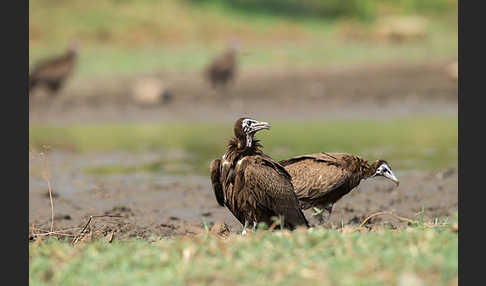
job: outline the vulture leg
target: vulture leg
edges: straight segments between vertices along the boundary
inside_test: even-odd
[[[330,203],[326,205],[324,209],[328,212],[328,217],[327,215],[326,221],[329,221],[330,219],[330,218],[332,211],[333,205],[334,204]]]
[[[243,229],[241,234],[244,235],[246,235],[247,231],[246,228],[247,230],[248,224],[249,224],[247,220],[245,218],[245,221]]]
[[[257,223],[255,220],[253,223],[253,231],[256,231]]]
[[[60,87],[61,89],[62,83],[61,81],[52,81],[48,83],[48,87],[50,91],[50,95],[51,97],[55,97],[58,94]]]

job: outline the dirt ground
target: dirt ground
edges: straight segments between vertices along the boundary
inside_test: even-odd
[[[131,85],[136,80],[132,78],[78,80],[73,78],[55,99],[43,96],[41,91],[30,98],[30,124],[60,124],[111,121],[184,120],[232,121],[240,115],[250,114],[256,118],[281,118],[297,120],[336,118],[373,118],[377,117],[422,114],[457,114],[458,82],[449,78],[445,68],[449,62],[429,62],[417,64],[395,64],[298,71],[255,71],[249,74],[241,71],[234,85],[226,92],[215,92],[203,81],[200,74],[156,75],[165,81],[175,96],[169,104],[146,107],[136,104],[131,98]],[[90,227],[106,235],[113,232],[117,238],[185,235],[203,232],[203,220],[211,227],[216,222],[225,222],[232,232],[241,230],[241,226],[228,210],[217,205],[208,176],[143,173],[95,176],[82,172],[83,168],[115,162],[149,162],[153,156],[159,156],[165,150],[152,154],[133,154],[117,152],[80,154],[56,150],[49,153],[50,178],[54,191],[55,229],[75,228],[70,233],[78,233],[92,215],[117,215],[121,217],[95,218]],[[335,225],[360,223],[369,215],[379,211],[391,211],[401,216],[417,220],[423,205],[426,220],[449,217],[458,210],[458,175],[456,169],[447,169],[440,172],[396,171],[401,183],[397,189],[387,181],[374,178],[364,181],[334,206],[331,222]],[[29,182],[29,230],[49,229],[51,212],[47,184],[41,174],[42,166],[39,158],[31,158]],[[382,215],[369,220],[371,224],[399,227],[406,223],[392,216]],[[306,214],[311,223],[317,222],[309,210]]]

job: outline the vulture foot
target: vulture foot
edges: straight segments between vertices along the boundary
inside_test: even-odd
[[[248,221],[245,221],[244,227],[242,233],[240,234],[245,235],[246,235],[248,231],[247,229],[249,224]],[[257,226],[257,222],[255,221],[253,221],[253,226],[251,230],[254,232],[256,232]]]
[[[246,235],[247,233],[248,222],[246,219],[244,225],[241,235]]]

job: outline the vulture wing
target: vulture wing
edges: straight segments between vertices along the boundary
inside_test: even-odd
[[[216,159],[211,162],[210,166],[211,180],[213,188],[214,193],[217,201],[220,206],[224,206],[224,196],[223,189],[221,184],[220,171],[221,160],[220,159]]]
[[[266,210],[270,214],[284,216],[285,224],[293,228],[300,225],[308,226],[308,223],[301,210],[299,202],[293,190],[293,186],[291,182],[291,177],[285,169],[277,163],[261,156],[256,156],[246,157],[247,163],[243,170],[237,170],[241,167],[238,163],[236,172],[244,171],[244,187],[255,200],[257,208]]]
[[[57,79],[65,76],[70,73],[74,66],[74,58],[69,58],[65,56],[61,56],[53,59],[45,60],[39,63],[33,68],[31,73],[30,73],[32,77],[41,77],[47,79]]]
[[[292,182],[294,186],[297,197],[303,202],[319,200],[320,199],[347,183],[352,179],[353,173],[346,168],[347,163],[344,160],[347,154],[343,153],[319,153],[317,154],[305,155],[292,158],[281,162],[281,163],[292,176]],[[311,206],[306,206],[306,208]]]

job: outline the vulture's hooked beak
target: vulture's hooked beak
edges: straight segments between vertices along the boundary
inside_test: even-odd
[[[383,173],[383,176],[389,179],[395,183],[397,187],[398,185],[399,187],[399,181],[392,171],[390,170],[387,172]]]
[[[247,147],[251,147],[253,139],[253,135],[256,134],[254,133],[263,129],[270,129],[271,125],[272,124],[265,122],[261,122],[257,121],[252,124],[248,133],[247,134],[247,138],[246,143]]]
[[[260,130],[265,129],[270,129],[271,125],[270,123],[264,122],[259,122],[257,121],[251,125],[251,128],[250,133],[254,133]]]

